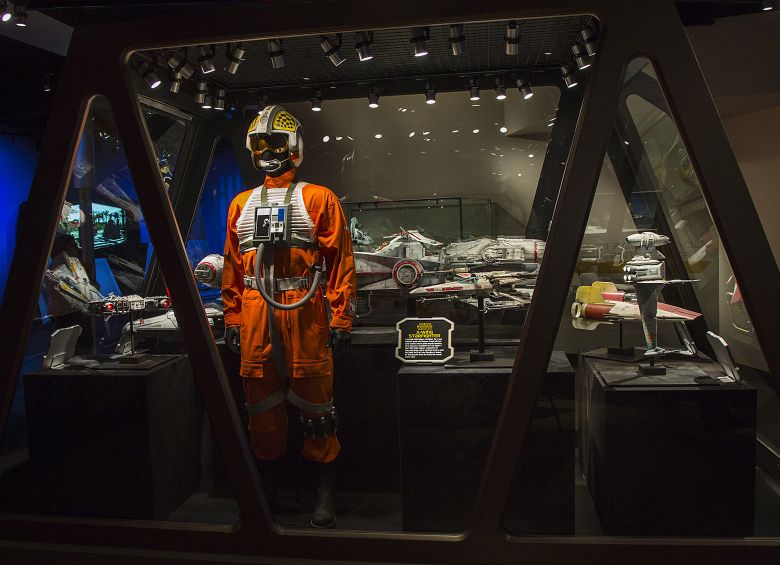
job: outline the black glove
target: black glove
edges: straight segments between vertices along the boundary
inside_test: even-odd
[[[229,350],[235,353],[240,355],[240,326],[229,326],[225,328],[224,340],[225,344]]]
[[[338,329],[330,329],[327,347],[331,348],[334,359],[338,359],[351,344],[351,334],[346,331]]]

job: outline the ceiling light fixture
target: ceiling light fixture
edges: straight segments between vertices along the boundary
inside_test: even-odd
[[[209,47],[200,45],[202,46],[197,46],[198,58],[197,58],[203,74],[208,74],[216,70],[213,61],[215,54],[215,49],[213,46]]]
[[[43,92],[50,92],[51,90],[51,82],[52,74],[47,72],[44,76],[43,81]]]
[[[507,56],[515,56],[519,54],[519,48],[520,38],[519,27],[516,21],[508,21],[506,28],[505,43],[506,41],[505,50]]]
[[[235,75],[240,65],[244,60],[245,50],[240,43],[232,46],[228,46],[227,53],[228,64],[226,68],[228,73]]]
[[[15,25],[19,27],[27,27],[27,19],[28,15],[26,11],[24,3],[20,2],[15,3],[14,15],[13,13],[14,21]]]
[[[457,56],[461,56],[465,54],[465,39],[464,26],[461,24],[452,24],[449,28],[449,40],[452,55]]]
[[[567,64],[561,66],[561,70],[565,84],[568,88],[572,88],[576,86],[578,82],[574,75],[574,70],[571,64],[567,62]]]
[[[504,100],[507,98],[506,89],[505,84],[504,86],[503,78],[499,77],[500,78],[496,78],[495,84],[496,98],[498,100]]]
[[[141,71],[142,76],[147,84],[151,89],[155,89],[160,86],[161,82],[156,72],[156,68],[154,66],[145,64],[142,68]]]
[[[311,101],[311,110],[317,112],[322,111],[322,93],[318,90],[312,98]]]
[[[583,70],[591,66],[591,61],[584,47],[578,43],[575,43],[572,47],[572,52],[577,66],[579,70]]]
[[[206,96],[208,92],[208,86],[206,81],[201,78],[196,81],[196,86],[195,91],[194,102],[197,104],[204,104]]]
[[[596,36],[594,31],[590,28],[586,28],[581,31],[581,35],[587,54],[591,57],[595,56],[597,51],[596,40]]]
[[[182,81],[182,73],[179,71],[172,70],[170,74],[171,83],[169,89],[170,93],[179,93]]]
[[[267,48],[272,67],[272,68],[276,69],[285,68],[285,63],[284,52],[282,39],[272,39],[267,42]]]
[[[187,61],[186,50],[184,54],[175,53],[170,56],[168,60],[168,64],[174,72],[180,73],[183,79],[189,79],[194,74],[195,70],[191,64]]]
[[[371,47],[373,43],[373,31],[367,32],[357,32],[355,36],[355,48],[358,54],[359,60],[362,62],[373,59],[373,56]]]
[[[471,77],[469,80],[469,99],[472,101],[476,101],[480,100],[480,92],[478,80],[476,77]]]
[[[436,91],[432,82],[430,80],[426,85],[425,96],[427,104],[436,104]]]
[[[335,67],[340,65],[346,60],[340,55],[339,50],[342,44],[342,34],[337,34],[337,39],[338,43],[334,44],[327,36],[321,36],[320,41],[320,45],[323,51],[333,64]]]
[[[518,89],[524,100],[528,100],[533,96],[533,92],[528,79],[522,78],[518,78],[516,82]]]
[[[217,93],[214,99],[214,106],[213,106],[215,110],[224,111],[225,109],[225,102],[226,90],[223,88],[218,88]]]
[[[201,106],[204,109],[212,109],[212,96],[208,94],[204,96],[204,100]]]
[[[771,11],[775,9],[777,4],[777,0],[764,0],[762,8],[762,11]]]
[[[8,0],[0,0],[0,12],[2,15],[0,18],[3,22],[8,22],[12,18],[12,14],[10,9],[8,6]]]
[[[417,27],[412,29],[412,35],[410,42],[413,47],[414,55],[415,57],[428,56],[427,41],[430,37],[429,27]]]
[[[372,90],[373,91],[369,92],[368,98],[369,102],[368,104],[369,108],[370,108],[374,109],[379,107],[379,94],[376,92]]]

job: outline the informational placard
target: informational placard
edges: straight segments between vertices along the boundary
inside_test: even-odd
[[[398,322],[396,326],[398,333],[398,347],[396,351],[396,357],[405,363],[411,364],[436,363],[444,363],[454,357],[454,350],[452,346],[452,332],[454,328],[454,324],[451,320],[441,317],[431,318],[406,318]]]

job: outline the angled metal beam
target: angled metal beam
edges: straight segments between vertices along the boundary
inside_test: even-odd
[[[495,543],[504,538],[501,524],[504,508],[522,449],[542,387],[568,293],[616,112],[622,84],[623,69],[633,44],[633,33],[623,18],[633,19],[623,12],[620,26],[612,27],[603,19],[598,54],[587,81],[587,87],[572,143],[572,150],[566,164],[534,296],[525,321],[518,350],[476,505],[470,531],[482,544]]]
[[[157,161],[137,98],[131,88],[131,81],[123,75],[121,66],[110,63],[117,54],[107,50],[104,68],[104,92],[110,102],[139,200],[163,273],[167,287],[170,291],[180,330],[183,335],[190,364],[210,419],[210,424],[219,444],[241,512],[242,522],[252,527],[256,537],[266,538],[270,531],[263,509],[261,490],[240,417],[232,400],[232,393],[207,321],[183,241],[157,166]]]
[[[775,388],[780,393],[780,304],[776,293],[780,287],[780,272],[725,132],[716,107],[682,26],[671,26],[662,30],[664,41],[657,41],[651,52],[658,64],[656,71],[663,89],[667,95],[667,101],[694,167],[711,215],[741,291],[771,374],[775,380]],[[677,14],[673,5],[662,2],[655,10],[660,18],[668,19]]]
[[[28,199],[20,209],[17,227],[17,242],[8,275],[8,280],[0,308],[0,319],[14,329],[0,341],[0,388],[0,439],[3,438],[24,358],[25,351],[37,305],[43,276],[76,156],[78,145],[86,120],[89,96],[79,79],[78,62],[70,56],[64,66],[62,79],[56,93],[45,136]],[[78,49],[79,41],[74,37],[70,50]]]

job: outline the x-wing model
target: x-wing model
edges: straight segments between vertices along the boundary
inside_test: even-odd
[[[534,289],[529,287],[535,277],[534,273],[509,271],[491,271],[474,273],[453,273],[450,280],[443,283],[419,287],[410,291],[410,295],[419,297],[421,301],[446,299],[465,303],[478,307],[479,299],[483,299],[483,307],[485,311],[501,309],[522,308],[529,306]]]
[[[165,296],[159,296],[143,297],[136,295],[122,296],[118,296],[114,294],[110,294],[102,300],[91,301],[88,306],[88,313],[95,315],[111,316],[117,314],[124,314],[138,312],[151,312],[171,309],[172,303],[169,297]]]
[[[592,285],[578,287],[575,300],[571,307],[572,325],[577,329],[594,330],[601,324],[609,324],[629,320],[641,321],[641,313],[636,294],[618,290],[614,283],[596,281]],[[658,301],[656,319],[679,321],[690,321],[701,317],[700,313],[688,310],[664,303]]]
[[[447,283],[447,278],[455,274],[473,275],[463,271],[507,265],[515,267],[519,273],[535,273],[543,256],[545,243],[540,240],[505,237],[494,239],[486,238],[457,242],[447,245],[425,236],[417,230],[406,230],[402,228],[400,232],[391,236],[389,241],[372,252],[354,252],[355,259],[358,291],[398,290],[409,291],[419,288]],[[486,273],[475,273],[481,276]]]

